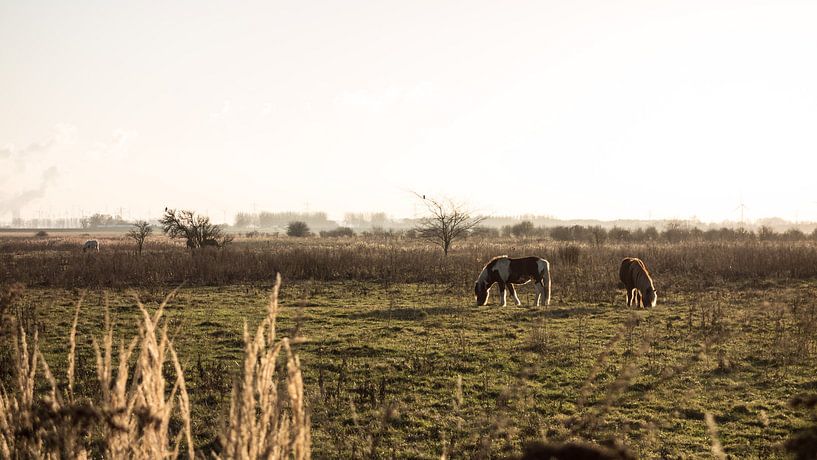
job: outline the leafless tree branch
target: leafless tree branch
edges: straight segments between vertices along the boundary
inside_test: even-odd
[[[485,217],[474,217],[465,206],[450,199],[439,200],[415,193],[418,198],[422,200],[429,214],[421,220],[415,229],[421,237],[430,241],[442,248],[447,256],[453,242],[467,235],[469,231],[484,221]]]

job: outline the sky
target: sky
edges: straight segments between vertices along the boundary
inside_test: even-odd
[[[746,219],[777,216],[792,220],[817,220],[817,2],[777,0],[637,1],[421,1],[359,0],[337,1],[109,1],[0,0],[0,223],[12,218],[122,212],[127,217],[158,217],[166,206],[204,211],[220,222],[240,211],[324,211],[337,218],[348,212],[384,211],[395,217],[413,217],[424,209],[413,193],[461,201],[476,213],[499,215],[541,214],[562,218],[739,220],[742,205]]]

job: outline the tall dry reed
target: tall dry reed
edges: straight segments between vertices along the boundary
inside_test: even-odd
[[[66,377],[67,385],[61,389],[40,350],[37,330],[30,335],[16,323],[12,340],[15,379],[10,388],[0,388],[0,458],[86,458],[93,456],[116,459],[175,459],[182,455],[192,459],[196,457],[191,420],[191,409],[183,368],[168,332],[164,317],[165,307],[176,291],[172,291],[152,314],[137,298],[140,314],[138,334],[126,343],[124,339],[115,344],[113,324],[106,304],[104,312],[103,337],[91,339],[96,358],[96,376],[101,393],[93,399],[75,397],[74,393],[77,331],[81,300],[77,304],[69,335]],[[238,459],[277,458],[309,459],[311,445],[309,419],[306,407],[300,363],[286,338],[276,341],[275,327],[280,281],[278,276],[270,301],[267,316],[258,327],[255,335],[250,335],[245,324],[245,355],[243,371],[234,386],[227,425],[222,433],[223,447],[220,458]],[[276,365],[282,356],[285,362],[285,371],[280,375]]]
[[[303,382],[299,359],[292,351],[289,340],[284,338],[276,342],[276,320],[278,308],[278,294],[282,277],[277,274],[275,285],[268,305],[267,316],[258,326],[254,335],[250,334],[248,327],[245,322],[244,329],[245,352],[241,376],[235,382],[232,393],[228,426],[222,438],[223,448],[223,458],[244,459],[266,458],[271,459],[293,458],[298,460],[310,458],[311,439],[309,420],[304,397]],[[279,370],[277,364],[281,353],[286,358],[285,376],[277,376],[284,370]],[[285,392],[279,387],[279,381],[284,382]]]

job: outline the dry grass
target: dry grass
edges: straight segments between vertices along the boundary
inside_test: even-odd
[[[175,295],[173,290],[152,314],[137,298],[140,315],[138,334],[127,343],[120,339],[115,353],[114,329],[106,305],[103,337],[92,339],[96,360],[96,376],[100,391],[96,398],[74,398],[74,381],[78,322],[81,300],[77,303],[68,341],[66,387],[60,387],[40,350],[38,331],[30,335],[12,316],[6,315],[13,324],[14,333],[10,335],[16,377],[11,388],[0,388],[0,458],[77,458],[100,457],[118,459],[195,458],[197,453],[193,441],[190,402],[182,366],[163,317],[168,301]],[[224,429],[222,458],[289,458],[304,459],[310,457],[310,430],[298,357],[293,353],[286,338],[276,342],[275,325],[280,278],[278,278],[269,305],[267,317],[258,327],[255,337],[245,333],[244,371],[235,385],[228,424]],[[276,373],[278,358],[283,351],[286,361],[286,374],[279,378]],[[286,393],[278,394],[278,383],[285,385]]]
[[[280,277],[278,275],[268,308],[267,316],[259,325],[255,334],[251,336],[245,322],[244,329],[245,352],[242,374],[233,387],[227,431],[223,437],[223,458],[244,459],[264,458],[271,459],[293,458],[298,460],[310,458],[311,443],[310,438],[309,419],[305,406],[303,383],[299,359],[292,351],[288,339],[284,338],[276,343],[276,320],[278,309],[278,290],[280,286]],[[286,394],[279,394],[277,374],[278,356],[283,352],[286,357],[286,376],[281,379],[285,384]]]
[[[194,285],[225,285],[241,283],[258,283],[269,286],[276,272],[284,273],[289,280],[408,282],[445,282],[457,287],[470,286],[484,263],[496,254],[507,253],[512,256],[537,255],[552,261],[554,283],[562,295],[574,300],[593,300],[614,290],[618,283],[617,266],[624,256],[636,256],[644,259],[659,284],[659,291],[676,288],[705,289],[723,282],[750,282],[761,279],[808,279],[817,277],[817,243],[808,241],[794,242],[711,242],[610,244],[594,246],[540,239],[469,239],[456,246],[446,258],[436,247],[416,240],[359,237],[338,243],[335,239],[241,239],[225,250],[206,249],[193,252],[162,238],[149,241],[142,256],[136,255],[132,244],[123,239],[102,240],[100,254],[83,254],[79,249],[81,237],[62,237],[45,239],[7,238],[0,240],[0,283],[22,282],[27,285],[72,288],[115,287],[144,287],[177,285],[183,282]],[[660,283],[670,277],[674,284],[670,286]]]

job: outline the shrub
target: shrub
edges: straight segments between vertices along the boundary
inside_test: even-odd
[[[49,236],[49,235],[45,230],[41,230],[35,233],[35,237],[44,238]]]
[[[320,231],[320,237],[353,237],[355,234],[353,229],[349,227],[340,227],[330,230],[324,231]]]
[[[608,238],[615,242],[630,242],[632,239],[632,235],[629,230],[618,227],[612,227],[608,232]]]
[[[232,236],[226,234],[221,226],[212,224],[208,216],[196,215],[193,211],[185,210],[177,211],[173,209],[165,209],[165,213],[160,222],[162,226],[163,232],[171,238],[182,238],[186,239],[186,246],[191,249],[199,248],[203,246],[213,246],[222,247],[228,244],[233,240]]]
[[[600,246],[604,244],[608,237],[608,233],[603,227],[599,226],[595,226],[587,228],[592,237],[592,241],[596,246]]]
[[[802,241],[806,239],[806,237],[804,233],[798,229],[791,228],[787,230],[781,235],[781,239],[785,241],[791,241],[789,242],[798,241]]]
[[[287,226],[286,230],[286,234],[291,237],[305,237],[310,236],[311,232],[308,226],[305,222],[301,221],[291,221]]]
[[[762,241],[769,241],[774,240],[777,235],[775,231],[771,227],[765,226],[761,226],[757,233],[758,239]]]
[[[526,237],[533,236],[536,230],[532,222],[526,220],[512,226],[510,230],[511,234],[516,237]]]

